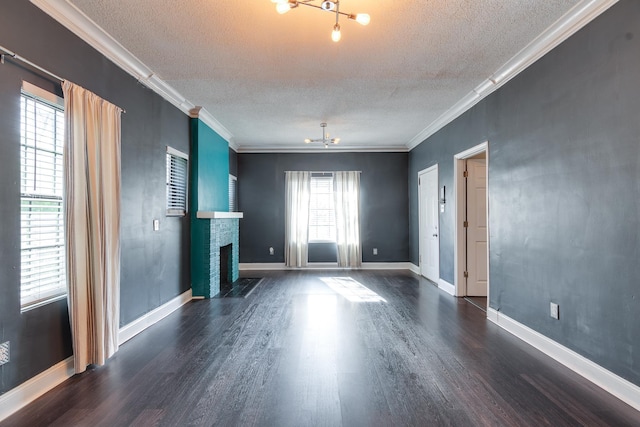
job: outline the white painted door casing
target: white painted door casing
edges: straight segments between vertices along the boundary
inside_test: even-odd
[[[428,169],[419,173],[419,212],[420,268],[421,275],[436,283],[439,281],[439,213],[438,209],[439,205],[438,192],[438,169],[436,165]]]

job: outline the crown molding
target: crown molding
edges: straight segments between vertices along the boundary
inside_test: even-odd
[[[184,113],[188,114],[197,107],[158,76],[145,64],[123,46],[74,5],[67,0],[29,0],[35,5],[88,44],[147,87],[155,92]],[[237,148],[233,142],[233,134],[228,130],[208,112],[202,108],[198,108],[198,117],[228,142],[233,149]]]
[[[402,145],[388,146],[377,146],[357,147],[344,145],[340,146],[331,145],[328,149],[323,146],[316,146],[310,147],[305,144],[299,147],[285,146],[271,146],[267,148],[255,146],[248,146],[244,145],[237,150],[238,153],[327,153],[366,152],[370,153],[373,152],[389,153],[394,152],[408,152],[409,150],[406,146]]]
[[[189,116],[192,118],[198,118],[219,134],[221,136],[228,142],[230,147],[237,151],[238,147],[234,140],[232,135],[230,131],[225,128],[216,118],[203,107],[199,106],[195,106],[188,111]]]
[[[460,100],[407,143],[407,148],[411,150],[451,122],[520,73],[616,3],[619,0],[582,0],[531,42],[488,78]]]

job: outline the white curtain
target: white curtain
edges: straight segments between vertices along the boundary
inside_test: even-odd
[[[335,192],[336,232],[338,263],[338,267],[344,267],[359,268],[362,264],[361,258],[360,237],[359,204],[360,173],[355,171],[344,171],[340,172],[335,172]]]
[[[303,267],[307,265],[308,253],[308,239],[309,217],[310,195],[310,186],[311,176],[310,172],[300,171],[287,171],[285,174],[286,198],[285,233],[285,260],[286,266],[293,267]]]
[[[121,186],[120,165],[121,109],[79,86],[66,81],[62,84],[65,104],[65,211],[66,219],[65,230],[67,246],[67,267],[69,308],[76,373],[84,372],[89,364],[101,365],[118,350],[120,266],[120,191]]]

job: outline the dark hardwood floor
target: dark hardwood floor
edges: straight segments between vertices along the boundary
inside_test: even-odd
[[[467,426],[497,425],[516,426],[566,425],[607,426],[640,425],[640,413],[610,395],[485,319],[486,314],[463,299],[456,299],[409,272],[251,272],[251,276],[265,279],[248,298],[227,298],[194,301],[123,345],[107,365],[75,376],[3,422],[1,426],[185,426],[189,425],[252,426]],[[351,302],[318,279],[327,276],[351,276],[384,298],[387,302]]]

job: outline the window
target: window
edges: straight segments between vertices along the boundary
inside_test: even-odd
[[[167,146],[166,159],[166,201],[167,199],[166,212],[167,216],[182,216],[186,215],[187,209],[187,194],[188,172],[188,155],[172,148]]]
[[[310,200],[309,223],[309,242],[336,242],[335,216],[333,187],[334,187],[333,175],[327,176],[312,176],[310,184]]]
[[[20,143],[21,187],[21,308],[25,310],[47,303],[66,295],[65,234],[64,227],[63,192],[64,173],[63,165],[64,125],[64,113],[61,99],[34,86],[24,83],[21,98],[21,138]]]
[[[234,175],[229,175],[229,212],[235,212],[238,210],[237,201],[237,179]]]

